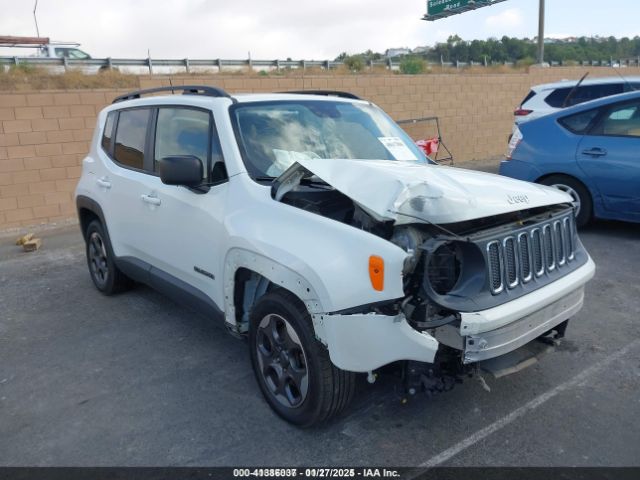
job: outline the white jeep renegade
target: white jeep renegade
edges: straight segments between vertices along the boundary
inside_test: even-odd
[[[407,390],[447,390],[451,379],[479,362],[507,354],[544,335],[563,335],[568,319],[583,305],[584,285],[594,274],[594,264],[577,237],[570,196],[558,190],[488,174],[435,165],[387,115],[371,103],[342,92],[304,92],[234,95],[213,87],[174,87],[180,95],[143,96],[172,89],[164,88],[135,92],[119,97],[99,114],[90,152],[84,161],[76,198],[91,277],[97,289],[108,295],[123,290],[137,280],[210,316],[222,316],[230,332],[247,337],[257,381],[268,403],[282,418],[304,427],[326,420],[345,408],[353,396],[356,373],[363,372],[375,379],[375,371],[392,363],[401,369]]]

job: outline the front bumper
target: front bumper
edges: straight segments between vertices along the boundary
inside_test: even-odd
[[[576,270],[548,285],[509,302],[487,310],[460,314],[461,320],[459,329],[450,324],[436,329],[433,336],[425,332],[419,332],[410,326],[403,314],[388,316],[373,313],[348,315],[332,314],[318,314],[312,315],[316,336],[327,346],[332,362],[341,369],[357,372],[368,372],[398,360],[409,360],[433,364],[440,343],[464,352],[463,363],[472,363],[496,357],[511,352],[555,327],[579,311],[583,304],[584,286],[595,274],[595,263],[589,258],[587,262]]]

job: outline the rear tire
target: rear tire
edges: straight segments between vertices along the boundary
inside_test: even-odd
[[[109,238],[102,224],[97,220],[93,220],[89,224],[85,233],[86,251],[87,262],[92,281],[98,290],[106,295],[110,295],[124,291],[128,289],[132,286],[132,281],[119,270],[114,261],[115,257],[111,246]]]
[[[573,205],[577,208],[576,223],[577,227],[582,227],[586,225],[591,221],[593,214],[593,203],[591,195],[585,186],[579,181],[569,176],[563,175],[552,175],[541,180],[539,183],[545,185],[554,187],[566,192],[574,198]]]
[[[355,390],[355,373],[342,370],[332,364],[327,350],[315,337],[311,318],[304,304],[289,291],[277,290],[261,297],[251,311],[249,337],[251,361],[258,384],[265,398],[273,410],[286,421],[301,427],[309,427],[326,421],[343,411],[352,400]]]

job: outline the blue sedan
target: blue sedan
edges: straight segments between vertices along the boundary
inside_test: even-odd
[[[635,222],[640,222],[640,91],[603,98],[559,111],[521,125],[515,130],[509,145],[509,151],[505,160],[501,162],[500,173],[510,177],[556,187],[572,195],[578,226],[584,226],[594,217]]]

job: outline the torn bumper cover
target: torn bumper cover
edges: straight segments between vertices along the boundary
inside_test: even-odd
[[[368,372],[399,360],[411,360],[428,363],[433,363],[438,347],[438,341],[429,334],[417,331],[408,324],[404,315],[390,316],[375,314],[354,314],[350,315],[313,315],[314,330],[328,347],[331,360],[336,366],[342,369],[355,372]]]

